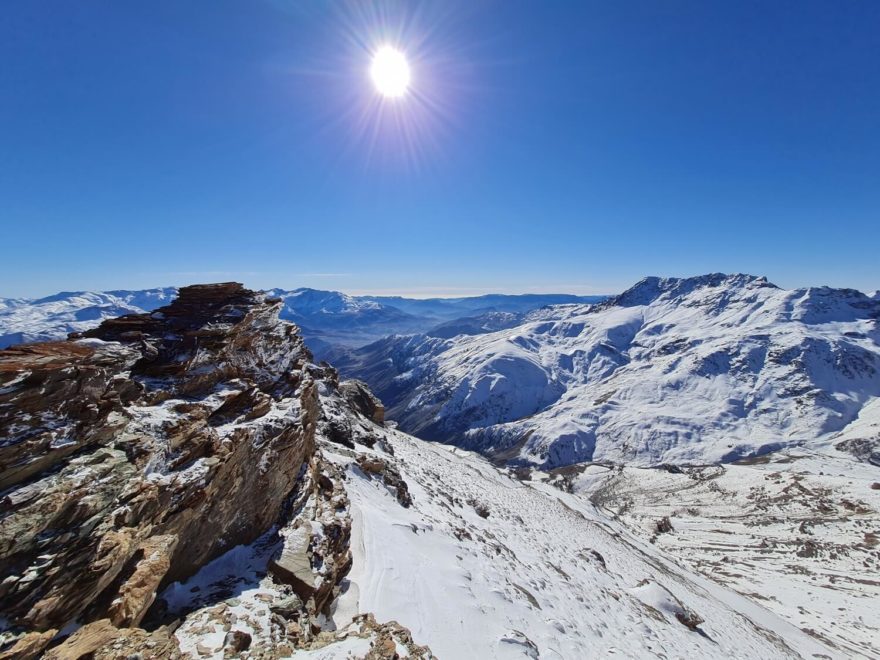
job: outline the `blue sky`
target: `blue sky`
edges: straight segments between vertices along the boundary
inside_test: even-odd
[[[880,3],[864,0],[795,1],[518,2],[295,3],[282,1],[150,2],[9,2],[0,23],[0,296],[41,295],[60,290],[130,288],[236,279],[255,287],[311,286],[357,292],[433,295],[531,291],[615,292],[648,274],[677,276],[724,270],[764,274],[781,286],[828,285],[880,289]],[[407,53],[413,74],[412,94],[392,102],[379,100],[368,78],[370,54],[385,42]]]

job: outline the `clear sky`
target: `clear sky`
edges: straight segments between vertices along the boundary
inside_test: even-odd
[[[880,3],[873,0],[540,2],[515,0],[359,3],[264,1],[30,1],[4,3],[0,32],[0,296],[43,295],[60,290],[130,288],[236,279],[256,287],[309,286],[359,292],[426,295],[530,291],[615,292],[648,274],[678,276],[714,271],[762,273],[781,286],[828,285],[880,289]],[[368,74],[372,52],[388,42],[408,56],[413,77],[409,94],[395,101],[378,98]]]

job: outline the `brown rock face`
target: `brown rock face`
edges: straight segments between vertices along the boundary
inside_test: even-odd
[[[73,659],[118,660],[138,657],[151,660],[176,660],[181,657],[176,643],[166,629],[162,628],[150,633],[140,629],[119,629],[105,618],[88,624],[72,635],[59,646],[50,650],[43,657],[47,660],[69,660]]]
[[[5,489],[27,481],[37,474],[66,462],[69,456],[84,448],[106,443],[127,422],[122,412],[124,405],[132,402],[140,394],[140,388],[125,376],[125,371],[139,358],[139,353],[126,346],[110,345],[98,349],[92,346],[63,342],[51,342],[14,347],[0,352],[0,489]],[[11,494],[5,493],[4,502]]]
[[[380,425],[384,424],[384,407],[380,400],[370,391],[366,383],[353,379],[342,381],[338,388],[340,393],[353,409],[357,411],[375,423]]]
[[[300,517],[290,526],[281,530],[282,544],[280,550],[269,563],[269,571],[277,582],[288,584],[306,605],[306,610],[315,613],[323,612],[338,593],[337,585],[348,572],[352,563],[352,555],[349,548],[351,533],[351,521],[349,515],[338,515],[348,510],[349,502],[343,483],[344,477],[341,469],[329,463],[323,464],[316,455],[310,470],[313,495],[304,505]]]
[[[150,314],[126,316],[106,322],[77,341],[37,344],[0,351],[0,571],[0,615],[27,634],[27,644],[47,644],[52,636],[35,634],[61,628],[74,620],[90,623],[66,643],[88,654],[114,635],[114,629],[139,625],[162,586],[187,577],[233,545],[251,542],[277,521],[284,506],[296,492],[306,465],[312,460],[319,405],[310,356],[292,325],[278,321],[279,304],[232,283],[184,287],[175,302]],[[142,631],[128,635],[132,640],[150,636]]]

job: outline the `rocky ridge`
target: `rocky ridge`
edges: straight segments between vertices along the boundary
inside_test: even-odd
[[[340,386],[332,369],[315,366],[294,325],[277,320],[281,302],[232,284],[183,287],[174,303],[150,313],[119,317],[65,341],[27,345],[0,351],[0,566],[5,577],[0,587],[0,614],[5,620],[0,657],[123,657],[136,652],[148,657],[175,657],[181,653],[174,631],[185,611],[173,611],[160,595],[234,548],[270,537],[268,569],[290,601],[281,613],[291,621],[284,628],[285,643],[295,646],[311,640],[351,563],[346,495],[316,448],[316,430],[327,426],[319,390],[345,408],[347,422],[335,431],[343,436],[381,420],[381,405],[357,383]],[[223,642],[223,647],[244,650],[250,643],[241,634]],[[368,412],[369,419],[358,415],[353,404]]]

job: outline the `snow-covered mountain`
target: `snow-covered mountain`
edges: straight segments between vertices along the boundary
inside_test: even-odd
[[[280,318],[295,322],[301,327],[303,335],[319,359],[333,359],[336,347],[358,347],[395,334],[427,333],[436,336],[451,336],[460,332],[470,334],[487,331],[482,326],[490,327],[506,318],[509,325],[511,318],[544,306],[566,302],[592,302],[604,300],[604,296],[585,297],[563,294],[490,295],[449,299],[414,299],[399,297],[352,296],[339,292],[301,288],[293,290],[273,289],[267,292],[285,302]]]
[[[544,306],[564,304],[590,304],[604,301],[608,296],[597,295],[581,296],[570,294],[490,294],[480,296],[453,298],[414,299],[395,296],[363,296],[362,300],[367,300],[390,306],[413,315],[434,318],[440,321],[447,321],[467,316],[478,316],[491,312],[525,313]]]
[[[880,394],[880,301],[854,290],[819,288],[783,290],[755,276],[715,274],[685,279],[646,278],[622,294],[597,305],[560,305],[533,311],[520,326],[487,334],[441,338],[422,336],[394,337],[336,358],[343,373],[366,380],[389,408],[389,415],[404,430],[426,438],[447,441],[500,458],[556,467],[587,460],[645,464],[729,461],[786,447],[835,440]]]
[[[65,338],[68,333],[85,331],[98,325],[104,320],[128,314],[150,311],[167,304],[177,295],[177,288],[168,287],[137,291],[77,292],[63,292],[40,299],[0,298],[0,348],[20,343],[43,341]]]
[[[339,292],[302,288],[294,290],[272,289],[266,293],[284,301],[280,318],[298,323],[311,349],[320,355],[331,345],[359,346],[390,334],[398,333],[421,332],[431,325],[432,321],[406,313],[394,307],[371,300],[355,297]]]
[[[370,658],[816,658],[877,657],[880,626],[877,537],[880,490],[874,467],[830,446],[819,451],[789,449],[738,465],[654,469],[579,464],[555,470],[498,467],[476,453],[414,438],[384,424],[384,408],[361,382],[340,380],[334,368],[314,364],[295,326],[278,319],[282,302],[233,283],[183,287],[174,302],[151,313],[110,320],[76,340],[33,344],[0,351],[0,476],[3,516],[0,522],[0,658],[202,658]],[[877,409],[865,407],[858,421],[862,434],[875,427]]]
[[[517,326],[524,320],[524,314],[513,312],[504,312],[494,311],[475,316],[471,316],[452,320],[438,325],[426,332],[428,336],[434,337],[449,338],[461,335],[471,335],[484,334]]]
[[[452,299],[410,299],[399,297],[350,296],[340,292],[303,288],[288,290],[276,288],[266,293],[285,302],[280,317],[299,324],[303,336],[319,359],[332,356],[336,347],[358,347],[393,334],[425,333],[474,333],[484,331],[513,316],[558,302],[595,301],[605,299],[600,296],[583,297],[560,294],[495,295]],[[151,311],[169,302],[176,294],[177,288],[161,288],[136,291],[63,292],[42,299],[0,298],[0,348],[19,343],[63,339],[71,332],[81,332],[97,326],[102,320],[128,314]],[[459,327],[455,321],[468,317]]]

